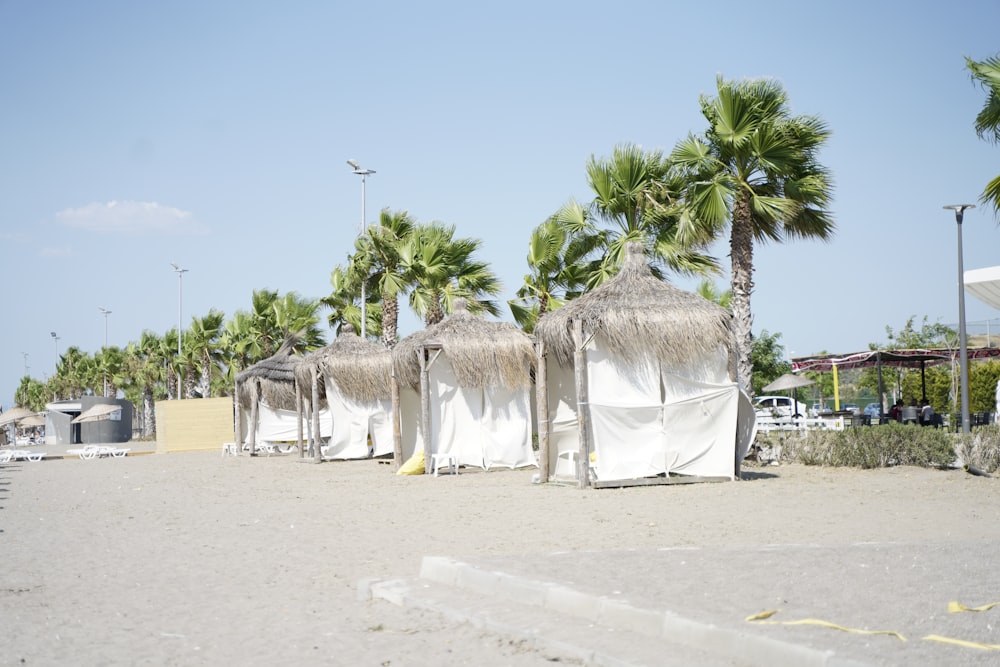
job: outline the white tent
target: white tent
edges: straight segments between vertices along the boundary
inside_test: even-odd
[[[257,405],[257,424],[251,429],[249,410],[241,411],[241,432],[252,436],[253,442],[262,443],[297,442],[299,429],[298,411],[271,407],[260,400]],[[332,430],[332,423],[329,410],[323,408],[320,412],[321,437],[330,437]],[[251,441],[248,436],[247,442]]]
[[[748,396],[738,388],[731,362],[732,339],[729,312],[697,295],[679,290],[652,275],[637,244],[629,244],[625,265],[615,278],[542,318],[535,329],[544,363],[539,369],[539,434],[544,476],[549,480],[572,478],[580,485],[611,486],[702,479],[735,479],[753,437],[754,415]]]
[[[421,402],[418,440],[423,443],[426,469],[430,469],[432,454],[450,454],[455,456],[459,465],[484,468],[515,468],[537,465],[532,445],[531,373],[534,357],[531,338],[509,323],[487,321],[468,312],[465,299],[456,299],[451,317],[402,339],[393,351],[393,359],[401,389],[400,403],[404,404],[406,389],[413,390]],[[401,431],[413,430],[413,425],[402,420]]]
[[[318,430],[328,441],[322,448],[322,459],[354,459],[393,454],[392,393],[391,373],[392,365],[391,352],[380,345],[360,338],[350,324],[345,324],[332,343],[306,356],[295,369],[296,379],[300,392],[307,397],[316,396],[315,403],[326,406],[313,418],[323,420]]]

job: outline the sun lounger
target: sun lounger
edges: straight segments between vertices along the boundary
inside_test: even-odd
[[[16,449],[6,451],[7,457],[7,461],[14,460],[25,460],[34,462],[41,461],[46,456],[46,452],[42,452],[27,450],[20,450]]]
[[[103,457],[114,457],[118,458],[126,456],[130,449],[99,445],[87,445],[83,448],[69,449],[65,452],[70,455],[77,455],[81,459],[86,460]]]

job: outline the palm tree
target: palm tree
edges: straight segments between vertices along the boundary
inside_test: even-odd
[[[327,318],[327,325],[337,333],[343,324],[348,323],[355,327],[355,330],[360,332],[361,309],[356,303],[359,291],[355,286],[350,275],[350,269],[338,266],[331,272],[330,282],[332,290],[329,295],[320,299],[320,304],[331,311]],[[371,320],[371,312],[367,319]]]
[[[398,341],[398,319],[399,315],[398,296],[406,291],[410,285],[409,277],[406,273],[401,260],[400,252],[403,245],[411,235],[417,224],[406,211],[392,212],[386,208],[381,211],[378,225],[369,228],[364,239],[366,255],[371,258],[373,271],[368,274],[375,283],[376,293],[380,300],[381,310],[381,338],[386,348],[392,349]]]
[[[720,291],[714,283],[708,280],[702,280],[694,291],[704,298],[726,309],[730,309],[732,300],[732,293],[731,289]]]
[[[427,326],[442,321],[446,312],[450,312],[455,298],[463,297],[467,300],[469,311],[476,313],[486,312],[496,316],[500,312],[495,302],[485,297],[501,292],[500,281],[486,263],[474,260],[473,256],[482,241],[468,238],[454,239],[455,226],[431,223],[417,227],[400,248],[400,263],[406,275],[412,279],[414,287],[410,293],[410,305]]]
[[[162,341],[157,334],[147,330],[143,332],[138,342],[129,342],[125,352],[125,366],[135,388],[138,392],[141,414],[142,436],[151,436],[155,431],[155,391],[164,378],[164,369],[162,353]]]
[[[225,314],[212,308],[208,315],[200,318],[196,317],[192,319],[191,327],[184,337],[183,343],[190,347],[192,356],[199,360],[198,387],[198,393],[203,397],[211,397],[211,386],[213,378],[219,376],[219,339]]]
[[[693,275],[707,275],[719,272],[715,259],[699,252],[712,237],[689,234],[683,240],[679,234],[682,210],[678,206],[678,194],[683,184],[670,169],[670,164],[659,151],[644,151],[633,143],[615,146],[610,159],[590,158],[586,166],[588,183],[596,197],[586,208],[572,201],[556,214],[556,219],[573,235],[575,255],[593,257],[586,265],[588,288],[596,287],[615,275],[622,260],[626,243],[633,241],[641,243],[649,257],[662,266],[678,273]],[[656,275],[662,275],[661,267],[654,266]]]
[[[570,242],[572,238],[566,226],[561,225],[557,213],[535,228],[529,240],[527,260],[529,274],[525,276],[523,286],[516,292],[516,298],[508,301],[514,319],[524,331],[531,333],[537,320],[547,312],[558,308],[568,300],[579,295],[586,281],[586,273],[581,262],[582,258],[574,254],[574,246]]]
[[[727,81],[718,77],[716,98],[701,97],[701,108],[709,126],[702,136],[693,135],[678,143],[670,157],[680,175],[688,181],[684,194],[685,213],[682,217],[681,237],[703,238],[705,233],[721,235],[729,224],[730,238],[732,307],[736,334],[738,377],[746,391],[752,391],[752,316],[750,299],[753,288],[753,243],[802,238],[830,239],[835,227],[826,208],[830,201],[833,187],[827,170],[817,162],[817,153],[830,134],[823,122],[816,116],[791,116],[785,91],[779,82],[768,80]]]
[[[298,352],[303,353],[322,347],[325,343],[322,332],[318,326],[319,320],[317,313],[320,304],[319,300],[307,300],[302,298],[294,292],[290,292],[274,302],[275,324],[283,341],[295,336],[294,349]]]
[[[995,144],[1000,143],[1000,56],[995,56],[981,61],[975,61],[966,57],[966,64],[971,73],[973,81],[979,83],[987,91],[987,98],[982,109],[976,117],[975,127],[977,134],[980,138]],[[980,198],[982,204],[992,207],[995,214],[1000,214],[1000,174],[989,182]]]

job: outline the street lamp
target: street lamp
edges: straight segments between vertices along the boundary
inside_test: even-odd
[[[175,263],[171,263],[172,268],[178,275],[179,282],[178,301],[178,356],[181,356],[182,352],[182,280],[183,274],[189,270],[180,267]]]
[[[56,332],[52,331],[50,336],[53,338],[55,347],[55,362],[56,370],[58,373],[58,361],[59,357],[58,346],[58,342],[60,339]]]
[[[962,224],[965,210],[976,208],[971,204],[943,206],[944,210],[954,210],[957,224],[957,234],[959,295],[959,327],[961,406],[962,433],[970,433],[969,396],[968,377],[968,359],[965,314],[964,277],[962,239]]]
[[[104,315],[105,321],[105,330],[104,349],[106,350],[108,346],[108,315],[112,312],[103,307],[98,307],[99,311]],[[104,376],[104,389],[103,396],[107,398],[108,392],[107,379],[106,370]]]
[[[353,173],[361,176],[362,180],[362,211],[361,224],[359,230],[359,236],[365,233],[366,215],[366,179],[368,175],[376,173],[375,170],[363,169],[358,162],[352,159],[348,159],[347,164],[353,169]],[[366,339],[366,322],[367,318],[366,297],[366,289],[367,273],[362,283],[361,304],[361,338]]]

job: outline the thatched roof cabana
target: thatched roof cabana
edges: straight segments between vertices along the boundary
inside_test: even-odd
[[[561,363],[570,365],[574,356],[573,321],[581,321],[586,332],[600,332],[607,342],[609,351],[623,360],[634,363],[652,360],[682,364],[721,345],[728,349],[732,347],[732,318],[730,312],[695,293],[682,290],[654,276],[647,263],[640,243],[629,243],[626,247],[626,255],[620,272],[606,283],[568,303],[560,309],[546,313],[535,326],[535,336],[544,342],[548,353],[555,355]]]
[[[616,486],[698,479],[733,479],[738,472],[740,453],[748,443],[747,419],[752,434],[753,414],[747,397],[737,388],[732,316],[727,310],[694,293],[681,290],[654,276],[638,243],[628,243],[621,271],[606,283],[540,318],[535,328],[538,358],[536,381],[541,473],[543,479],[570,475],[581,485]]]
[[[351,324],[345,324],[336,339],[328,345],[307,355],[295,369],[298,386],[304,396],[313,396],[319,407],[312,410],[314,427],[311,432],[319,434],[318,412],[321,407],[329,407],[330,400],[336,399],[327,395],[327,384],[321,379],[325,376],[335,381],[337,391],[358,404],[369,404],[390,399],[392,392],[391,385],[392,358],[390,351],[376,343],[360,338]],[[318,460],[320,455],[317,447],[313,454]],[[334,430],[338,431],[338,425],[334,423]]]
[[[452,314],[444,320],[414,333],[400,341],[393,351],[392,358],[400,385],[419,388],[420,372],[419,348],[426,346],[444,348],[461,386],[476,388],[495,386],[514,389],[530,386],[534,359],[534,351],[532,338],[510,323],[488,321],[468,311],[465,299],[456,299]]]
[[[256,433],[259,417],[259,403],[263,402],[269,407],[276,410],[299,411],[296,390],[296,381],[295,368],[302,359],[294,353],[294,339],[290,338],[286,340],[275,354],[257,363],[237,374],[235,382],[236,418],[236,437],[237,447],[243,441],[241,409],[250,409],[249,428],[251,454],[256,455]]]
[[[286,340],[275,354],[253,365],[236,375],[237,397],[242,407],[249,407],[254,400],[262,400],[271,407],[279,409],[292,410],[296,409],[295,398],[295,369],[302,358],[294,354],[293,340]],[[252,389],[253,385],[260,389],[256,394]]]
[[[404,338],[394,349],[392,355],[395,378],[398,386],[417,391],[420,401],[420,419],[406,426],[419,429],[424,455],[425,471],[430,473],[433,457],[449,456],[460,465],[514,467],[532,464],[530,391],[535,360],[532,338],[510,323],[487,321],[469,312],[465,299],[457,299],[452,314],[444,320]],[[392,408],[397,419],[401,419],[400,398],[397,391]],[[402,427],[397,423],[395,430],[396,452],[402,452],[400,441]],[[430,419],[433,410],[437,419]]]

